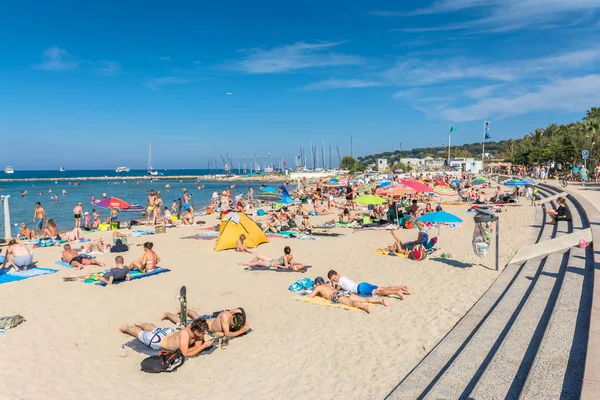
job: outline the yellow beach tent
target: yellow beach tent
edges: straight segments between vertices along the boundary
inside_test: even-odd
[[[236,248],[236,244],[241,233],[247,237],[244,243],[248,248],[254,248],[263,243],[268,243],[269,241],[265,234],[258,226],[255,222],[246,215],[241,213],[230,212],[222,218],[220,225],[218,239],[214,251],[218,251]]]

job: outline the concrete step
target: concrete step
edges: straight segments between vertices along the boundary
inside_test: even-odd
[[[524,268],[511,286],[508,292],[485,320],[464,349],[455,358],[452,363],[444,372],[435,385],[424,398],[429,400],[442,399],[457,399],[469,394],[465,390],[493,347],[498,342],[499,334],[510,329],[512,322],[523,306],[532,290],[538,275],[541,271],[545,262],[546,258],[534,258],[527,261]]]
[[[586,249],[574,248],[571,252],[559,296],[527,380],[520,398],[529,400],[538,399],[578,399],[581,394],[581,388],[585,363],[593,286],[593,252],[591,248]]]
[[[521,391],[543,337],[544,332],[548,324],[562,284],[565,268],[568,262],[569,252],[555,252],[548,256],[542,271],[534,284],[533,290],[509,331],[494,355],[488,353],[488,359],[492,356],[488,364],[481,367],[478,371],[480,378],[476,374],[472,381],[471,385],[476,382],[476,386],[470,395],[475,399],[492,399],[517,398]]]
[[[559,192],[561,193],[551,195],[543,198],[539,201],[540,204],[556,200],[559,197],[567,198],[568,194],[567,192]]]
[[[520,265],[515,264],[507,266],[481,298],[466,314],[457,324],[428,354],[397,386],[387,397],[387,399],[401,399],[412,400],[417,398],[435,384],[436,376],[451,363],[454,356],[471,340],[473,333],[477,331],[485,319],[508,293],[513,283],[525,267],[524,263]]]
[[[509,262],[509,264],[515,263],[519,264],[531,258],[547,255],[557,251],[563,251],[579,245],[580,240],[585,240],[588,242],[592,242],[592,238],[591,229],[587,228],[586,229],[582,229],[569,234],[563,234],[551,240],[541,241],[538,243],[520,248]]]

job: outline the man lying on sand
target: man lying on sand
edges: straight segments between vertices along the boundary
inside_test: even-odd
[[[379,287],[367,282],[362,282],[358,284],[347,277],[339,274],[334,270],[330,270],[328,273],[328,278],[335,283],[334,287],[337,289],[342,289],[358,295],[362,295],[373,296],[373,295],[386,296],[396,295],[403,301],[403,294],[410,295],[413,293],[408,286],[401,286]]]
[[[105,272],[91,274],[80,276],[74,276],[62,278],[66,281],[72,281],[78,279],[86,280],[87,279],[91,279],[106,283],[107,285],[111,285],[118,282],[127,280],[128,281],[130,280],[129,269],[128,267],[124,265],[124,260],[122,256],[117,256],[115,259],[116,266]]]
[[[264,267],[273,269],[274,268],[291,269],[297,271],[303,268],[305,266],[302,264],[293,262],[293,257],[291,253],[291,248],[287,245],[284,249],[284,255],[281,257],[276,259],[271,257],[266,256],[256,255],[251,261],[247,263],[243,263],[239,262],[238,265],[243,266],[251,267],[256,266]]]
[[[391,304],[386,299],[380,298],[376,299],[371,297],[362,298],[345,290],[337,290],[326,284],[322,277],[317,277],[315,280],[315,289],[306,297],[311,298],[319,296],[336,303],[342,304],[358,308],[368,313],[371,313],[369,303],[376,304],[381,304],[391,308]]]
[[[204,337],[208,329],[207,321],[201,318],[194,321],[185,328],[179,331],[169,327],[163,328],[157,328],[154,324],[135,322],[134,326],[124,325],[119,328],[121,332],[135,337],[143,343],[155,350],[162,350],[175,351],[179,348],[185,357],[191,357],[195,356],[204,350],[212,346],[212,342],[205,342]]]
[[[62,255],[61,260],[67,263],[73,267],[78,270],[85,266],[94,265],[105,266],[104,262],[97,261],[93,259],[82,258],[76,250],[72,249],[69,244],[65,244],[63,248],[64,248]]]
[[[233,338],[244,334],[251,329],[246,319],[246,313],[242,307],[233,309],[222,311],[216,315],[202,316],[194,310],[188,309],[187,314],[190,319],[195,320],[199,318],[205,318],[208,325],[208,332],[216,337]],[[176,324],[181,323],[180,315],[177,313],[164,312],[160,317],[161,321],[166,319]],[[227,347],[228,341],[226,340],[221,343],[222,348]]]

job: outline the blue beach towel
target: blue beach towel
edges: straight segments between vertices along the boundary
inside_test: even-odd
[[[143,278],[168,272],[171,270],[166,268],[157,267],[156,269],[151,272],[147,273],[142,273],[138,270],[130,272],[130,280],[142,279]],[[106,283],[91,279],[85,279],[84,283],[99,286],[106,286]],[[119,281],[112,284],[119,284],[127,281]],[[102,274],[106,272],[105,270]]]
[[[55,264],[63,267],[70,268],[74,268],[71,265],[61,260],[57,261],[56,260]]]
[[[131,236],[137,237],[145,235],[152,235],[156,234],[156,231],[154,230],[145,230],[140,229],[133,231],[131,234]]]
[[[23,280],[34,277],[43,275],[50,274],[57,272],[59,270],[44,268],[31,268],[26,271],[16,272],[0,272],[0,285],[9,282],[13,282]]]

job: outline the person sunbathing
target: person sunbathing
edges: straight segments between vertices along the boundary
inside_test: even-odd
[[[212,342],[205,342],[204,337],[208,330],[208,325],[205,319],[199,318],[183,329],[178,331],[171,327],[159,328],[152,324],[136,322],[133,326],[126,324],[118,328],[121,332],[132,336],[136,338],[146,345],[155,350],[162,350],[175,351],[179,349],[185,357],[193,357],[212,346]]]
[[[305,266],[302,264],[293,262],[293,257],[291,253],[291,249],[288,245],[284,249],[284,255],[281,257],[276,259],[271,257],[256,255],[250,262],[244,263],[239,262],[238,265],[243,266],[250,267],[257,266],[264,267],[272,269],[278,268],[287,269],[291,269],[295,271],[301,270]]]
[[[376,299],[371,297],[360,297],[345,290],[335,290],[332,286],[325,284],[323,277],[317,277],[315,280],[315,289],[306,297],[311,298],[319,296],[335,303],[337,303],[358,308],[368,313],[371,312],[369,304],[381,304],[391,308],[391,304],[386,299],[380,298]]]
[[[397,295],[402,301],[405,295],[411,295],[412,293],[411,289],[407,286],[398,286],[380,287],[367,282],[362,282],[358,284],[347,277],[339,274],[334,270],[330,270],[328,273],[328,279],[335,283],[334,287],[337,289],[342,289],[355,294],[371,296],[375,295],[382,296],[386,296]]]
[[[102,239],[94,239],[84,247],[83,252],[86,253],[90,253],[94,251],[98,251],[102,253],[104,253],[106,249],[106,247],[104,244]]]
[[[253,250],[252,252],[244,243],[245,239],[246,241],[246,237],[244,234],[240,234],[239,238],[236,244],[236,252],[244,252],[253,254]]]
[[[159,256],[153,251],[153,242],[146,242],[143,244],[144,252],[142,257],[138,260],[134,261],[129,265],[129,269],[132,270],[136,269],[143,273],[148,273],[153,271],[161,260]]]
[[[71,242],[83,239],[85,239],[82,232],[81,228],[75,228],[71,231],[67,232],[61,232],[59,236],[61,240],[65,240]]]
[[[18,232],[18,238],[21,239],[26,240],[30,240],[35,239],[35,231],[31,229],[27,228],[26,224],[23,221],[20,225],[20,228]]]
[[[33,263],[33,256],[32,254],[25,245],[17,243],[17,242],[14,238],[8,242],[8,246],[1,269],[6,268],[6,265],[10,263],[10,264],[14,269],[17,272],[21,270],[26,271],[28,267]]]
[[[390,232],[394,239],[394,243],[386,248],[386,250],[397,253],[408,255],[411,249],[417,244],[424,246],[426,246],[429,240],[428,237],[428,233],[426,232],[424,223],[420,222],[417,222],[417,226],[419,229],[419,234],[417,240],[413,242],[409,242],[403,243],[397,234],[397,230],[392,230]]]
[[[201,316],[198,312],[191,309],[187,310],[188,321],[202,318],[206,319],[208,326],[208,332],[217,337],[233,338],[242,335],[250,330],[250,326],[247,322],[246,313],[242,307],[233,309],[221,311],[210,315],[205,315]],[[166,319],[176,324],[181,323],[181,318],[179,313],[173,313],[166,311],[159,317],[161,321]],[[226,347],[226,342],[221,345]]]
[[[42,235],[46,238],[56,238],[56,240],[62,240],[62,239],[56,224],[54,220],[52,219],[48,219],[46,226],[43,230]]]
[[[67,263],[73,267],[77,270],[81,269],[85,266],[94,265],[105,266],[105,263],[98,261],[94,259],[83,258],[77,251],[71,248],[70,244],[64,244],[63,249],[61,260]]]
[[[128,281],[130,280],[129,269],[128,267],[124,266],[124,260],[122,256],[116,256],[115,261],[116,267],[109,270],[103,273],[95,273],[79,276],[72,276],[62,278],[66,281],[71,281],[79,279],[84,280],[89,280],[87,279],[95,280],[106,283],[107,285],[111,285],[114,283],[127,280]]]

